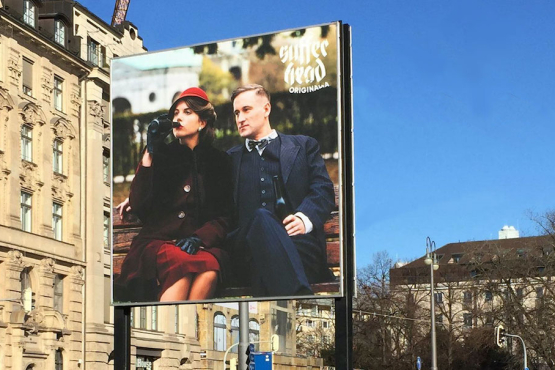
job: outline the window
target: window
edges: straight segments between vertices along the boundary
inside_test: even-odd
[[[142,329],[146,329],[146,308],[145,306],[141,306],[139,312],[140,316],[139,321],[139,327]]]
[[[314,327],[315,325],[314,326],[314,321],[310,320],[306,320],[305,325],[305,326],[310,327]]]
[[[157,327],[157,321],[158,315],[157,310],[157,306],[152,306],[151,311],[151,330],[158,330]]]
[[[90,61],[93,65],[103,67],[105,64],[105,48],[100,46],[100,44],[91,38],[89,38],[88,41],[88,61]]]
[[[435,298],[435,302],[438,304],[442,304],[443,302],[443,293],[441,292],[437,293],[434,293]]]
[[[62,21],[56,19],[55,24],[55,31],[54,38],[57,43],[63,46],[65,45],[65,26]]]
[[[110,215],[108,212],[104,212],[103,232],[104,238],[104,248],[106,251],[110,251]]]
[[[252,319],[249,322],[249,343],[254,343],[255,345],[255,350],[258,351],[259,349],[259,345],[260,337],[260,326],[259,324],[256,320]],[[280,342],[280,348],[283,348],[284,351],[286,347],[282,347]]]
[[[54,98],[54,108],[59,111],[63,111],[63,79],[55,75],[54,80],[53,96]]]
[[[239,342],[239,317],[234,315],[231,319],[231,344],[234,344]],[[231,352],[236,353],[238,353],[238,346],[236,346],[232,348]]]
[[[33,62],[27,58],[23,58],[22,83],[22,89],[24,94],[29,96],[33,96],[32,92],[33,84]]]
[[[489,313],[486,313],[486,318],[485,325],[488,326],[493,326],[493,314],[491,312],[487,312]]]
[[[133,327],[134,325],[134,308],[132,307],[130,311],[130,326]]]
[[[62,240],[62,205],[55,202],[53,203],[52,212],[52,226],[54,234],[54,238],[57,240]]]
[[[544,290],[543,287],[540,287],[536,288],[536,298],[539,299],[543,298],[544,294]]]
[[[471,328],[472,326],[472,314],[470,313],[464,313],[463,316],[463,324],[465,328]]]
[[[105,183],[109,183],[110,181],[110,157],[107,151],[104,151],[103,156],[103,180]]]
[[[454,263],[459,263],[459,262],[461,259],[463,255],[464,254],[459,253],[457,254],[452,254],[452,258]]]
[[[517,298],[521,301],[524,295],[524,289],[522,288],[517,288],[516,291]]]
[[[22,191],[21,194],[21,216],[22,230],[27,232],[31,232],[32,224],[32,195],[26,192]]]
[[[24,0],[23,5],[23,22],[34,28],[35,26],[35,6],[33,2],[29,0]]]
[[[63,144],[61,140],[57,139],[55,139],[53,143],[53,171],[60,174],[63,173]]]
[[[437,324],[442,324],[443,322],[443,316],[444,318],[443,314],[436,314],[435,320]]]
[[[34,294],[32,288],[30,274],[30,268],[26,267],[28,268],[24,268],[20,275],[21,291],[21,299],[25,311],[30,311],[34,309],[35,305]]]
[[[322,324],[322,328],[329,328],[329,322],[327,321],[323,321]]]
[[[59,311],[57,312],[63,313],[63,276],[58,274],[57,274],[54,279],[54,301],[53,306],[54,310]]]
[[[227,347],[226,344],[226,317],[221,313],[219,312],[214,315],[214,350],[219,351],[225,351]]]
[[[21,132],[21,157],[22,159],[27,161],[32,162],[32,130],[30,126],[26,125],[22,125]]]
[[[55,353],[55,370],[63,370],[63,358],[62,351],[61,349],[57,349]]]
[[[471,304],[472,302],[472,293],[469,291],[465,291],[463,294],[463,302],[466,304]]]
[[[485,294],[485,301],[487,301],[488,302],[493,300],[493,293],[490,291],[486,291]]]
[[[318,307],[319,306],[315,305],[311,308],[311,315],[315,317],[318,316]]]

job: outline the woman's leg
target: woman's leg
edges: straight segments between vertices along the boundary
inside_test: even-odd
[[[184,277],[177,281],[163,292],[160,298],[160,302],[167,301],[181,301],[186,300],[189,294],[189,290],[191,287],[191,282],[193,278],[192,274],[188,274],[184,276]]]
[[[217,271],[207,271],[202,273],[197,274],[192,283],[189,294],[189,300],[198,300],[207,299],[211,298],[214,294],[217,286],[217,281],[218,275]]]

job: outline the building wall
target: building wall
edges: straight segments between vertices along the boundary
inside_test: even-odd
[[[57,350],[62,354],[63,363],[66,368],[76,367],[83,358],[83,337],[82,333],[84,269],[83,237],[80,229],[82,200],[80,168],[79,79],[87,70],[87,66],[59,48],[47,42],[30,27],[2,12],[0,25],[0,269],[0,316],[0,369],[24,369],[33,363],[38,368],[53,368]],[[27,232],[22,230],[21,203],[22,191],[30,196],[30,225]],[[32,139],[28,157],[22,158],[23,145],[20,134],[23,126],[29,129]],[[57,239],[53,227],[53,202],[61,206],[61,234]],[[62,144],[62,167],[54,171],[53,143],[56,139]],[[27,271],[31,290],[29,305],[22,298],[22,271]],[[62,81],[61,106],[54,102],[54,79]],[[58,288],[62,299],[55,299],[54,285],[59,278]],[[23,88],[24,81],[32,89],[25,94]],[[12,1],[12,7],[19,4]]]

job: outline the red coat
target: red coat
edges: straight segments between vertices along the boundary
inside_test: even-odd
[[[193,235],[199,236],[207,251],[217,258],[222,273],[229,259],[223,244],[227,234],[233,227],[233,192],[231,180],[231,160],[227,154],[212,147],[200,145],[192,150],[175,140],[153,156],[152,167],[139,166],[131,186],[129,200],[133,212],[137,214],[143,223],[143,228],[132,242],[130,250],[123,263],[120,277],[115,283],[114,301],[156,301],[158,295],[156,261],[158,250],[162,244]]]

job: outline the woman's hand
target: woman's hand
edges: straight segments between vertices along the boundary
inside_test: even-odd
[[[129,198],[126,198],[125,200],[116,206],[116,209],[121,218],[122,218],[126,215],[131,212],[130,201],[129,203]]]
[[[201,247],[202,246],[202,242],[199,238],[195,236],[192,236],[187,238],[181,239],[176,242],[176,246],[177,246],[183,251],[191,255],[195,255]]]

